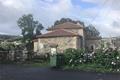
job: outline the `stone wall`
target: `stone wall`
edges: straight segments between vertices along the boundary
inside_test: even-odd
[[[86,40],[86,49],[91,50],[92,46],[93,47],[93,51],[94,50],[101,47],[100,43],[101,45],[101,40]]]
[[[50,53],[50,44],[57,44],[58,45],[57,50],[59,52],[63,52],[65,49],[70,48],[77,48],[78,47],[77,44],[77,37],[56,37],[54,38],[39,38],[37,43],[34,43],[34,51],[37,50],[38,50],[39,53]],[[36,48],[36,46],[37,46],[37,47]]]
[[[81,37],[82,41],[82,48],[85,48],[85,34],[84,29],[67,29],[65,30],[71,31],[81,36],[82,38]]]
[[[37,52],[38,50],[38,42],[36,41],[34,41],[34,52]]]
[[[104,45],[105,49],[106,47],[115,48],[120,48],[120,38],[118,37],[115,37],[111,38],[104,38],[101,40]]]

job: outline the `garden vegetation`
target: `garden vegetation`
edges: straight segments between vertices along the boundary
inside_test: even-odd
[[[71,69],[78,70],[91,71],[106,72],[120,72],[120,52],[116,50],[109,49],[105,51],[105,50],[100,49],[98,50],[94,53],[95,52],[89,53],[88,53],[83,49],[75,49],[69,48],[71,49],[66,49],[64,53],[65,60],[65,64],[64,69]]]

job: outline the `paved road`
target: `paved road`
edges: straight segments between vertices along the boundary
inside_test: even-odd
[[[120,74],[115,73],[113,74],[105,74],[104,72],[104,74],[92,72],[77,72],[69,71],[55,70],[48,68],[39,68],[25,67],[13,65],[0,65],[0,80],[120,80]]]

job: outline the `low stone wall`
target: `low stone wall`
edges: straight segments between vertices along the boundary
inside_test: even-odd
[[[14,50],[16,51],[0,51],[0,58],[1,62],[4,61],[17,61],[17,60],[21,61],[25,61],[27,58],[27,51],[21,50],[17,51],[19,50]]]

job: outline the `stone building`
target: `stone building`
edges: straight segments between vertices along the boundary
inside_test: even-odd
[[[66,49],[69,48],[73,48],[77,49],[82,48],[93,49],[97,47],[98,47],[98,39],[96,38],[86,38],[86,33],[84,27],[85,26],[78,23],[77,24],[69,22],[65,22],[67,23],[60,24],[53,27],[51,27],[47,29],[48,31],[47,33],[37,36],[36,39],[32,40],[34,41],[34,51],[40,53],[50,53],[50,47],[54,45],[58,46],[57,47],[57,51],[61,53]]]
[[[106,37],[108,38],[103,38],[101,39],[101,43],[103,43],[105,48],[114,48],[112,49],[117,48],[119,48],[120,50],[120,37]]]

